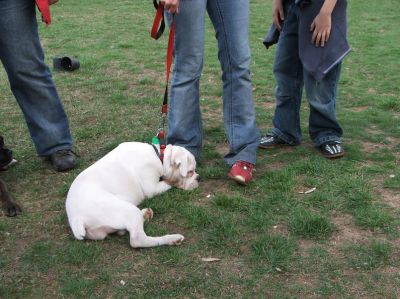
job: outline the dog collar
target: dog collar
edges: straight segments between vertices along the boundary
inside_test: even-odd
[[[151,144],[154,150],[159,158],[162,164],[163,162],[163,158],[164,156],[163,149],[162,149],[159,151],[157,147],[153,144]]]

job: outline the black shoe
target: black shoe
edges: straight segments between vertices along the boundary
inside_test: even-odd
[[[332,142],[328,142],[323,144],[319,146],[319,149],[323,156],[324,156],[329,159],[339,158],[343,156],[344,156],[345,152],[340,142],[336,141]]]
[[[289,146],[292,144],[287,143],[281,139],[277,136],[273,134],[269,133],[267,133],[263,138],[262,136],[259,144],[259,148],[266,149],[270,149],[275,148],[281,146]]]
[[[61,150],[57,151],[49,156],[50,161],[53,166],[55,170],[60,172],[69,170],[75,167],[77,163],[77,160],[78,156],[72,150],[68,149],[63,149],[65,150]]]

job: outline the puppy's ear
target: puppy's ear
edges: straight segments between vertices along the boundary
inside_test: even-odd
[[[181,176],[186,177],[188,172],[188,161],[183,149],[181,147],[173,146],[171,148],[171,154],[170,163],[172,167],[177,167],[179,170]]]
[[[185,159],[179,161],[179,163],[177,163],[177,164],[179,168],[180,173],[182,177],[186,177],[188,173],[188,166],[187,159],[183,158]]]

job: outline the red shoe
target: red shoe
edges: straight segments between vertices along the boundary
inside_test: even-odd
[[[240,184],[243,185],[247,185],[252,179],[252,173],[255,165],[245,161],[240,161],[240,160],[235,162],[231,168],[230,172],[228,173],[228,177]]]

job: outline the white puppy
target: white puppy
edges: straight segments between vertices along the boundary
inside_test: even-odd
[[[130,245],[135,248],[142,247],[150,247],[164,245],[179,245],[185,238],[180,234],[167,235],[160,237],[150,237],[145,234],[143,227],[144,221],[152,218],[154,212],[150,209],[141,210],[137,207],[145,198],[149,198],[166,191],[173,186],[186,190],[190,190],[198,187],[198,175],[195,171],[196,161],[192,154],[182,147],[169,145],[165,148],[163,164],[153,146],[146,143],[128,142],[120,145],[98,161],[78,175],[71,186],[66,199],[66,210],[70,226],[76,239],[81,240],[85,238],[95,240],[103,240],[108,234],[116,232],[121,233],[128,231],[130,235]]]

